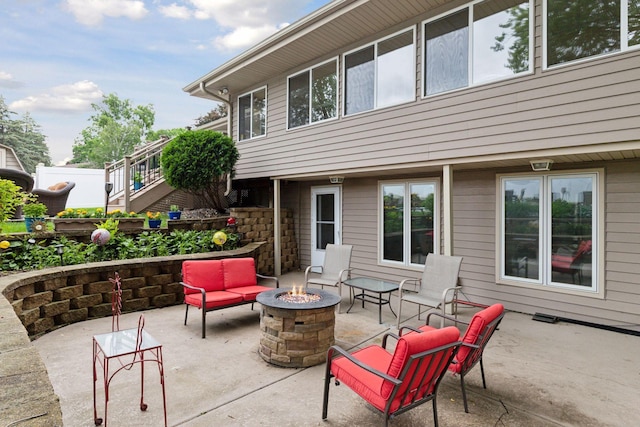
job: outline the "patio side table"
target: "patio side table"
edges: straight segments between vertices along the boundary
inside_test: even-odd
[[[399,284],[368,277],[358,277],[349,279],[343,282],[343,284],[350,287],[350,295],[353,289],[358,289],[362,292],[353,296],[353,300],[347,312],[348,314],[356,300],[361,300],[363,309],[365,301],[378,305],[379,317],[379,323],[382,324],[381,311],[383,305],[388,305],[393,315],[397,317],[391,306],[390,301],[390,293],[399,289]],[[377,297],[367,294],[367,292],[378,293]],[[383,294],[389,294],[386,298],[383,298]]]

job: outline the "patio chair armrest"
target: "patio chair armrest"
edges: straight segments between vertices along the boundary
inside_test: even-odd
[[[344,280],[348,280],[350,278],[351,274],[352,268],[346,268],[348,269],[343,269],[339,271],[339,282],[342,283],[343,281],[343,279],[342,279],[345,272],[348,272],[347,279]]]
[[[399,335],[402,336],[403,336],[405,330],[408,330],[412,332],[422,333],[423,332],[419,329],[411,326],[404,326],[399,329]]]
[[[263,279],[274,280],[276,285],[276,288],[279,288],[279,281],[277,277],[263,275],[261,274],[256,274],[257,277]]]
[[[421,283],[421,279],[403,279],[400,283],[399,285],[398,292],[400,296],[402,295],[402,291],[405,290],[404,288],[406,284],[409,284],[414,286],[413,290],[407,290],[410,292],[417,292],[416,288],[414,287],[418,285]]]
[[[463,287],[459,286],[455,286],[455,287],[444,288],[442,295],[442,304],[444,304],[447,302],[451,302],[457,298],[457,295],[458,291]],[[452,292],[452,296],[451,298],[447,300],[447,295]]]
[[[375,375],[393,383],[395,385],[401,384],[401,381],[396,378],[390,376],[362,362],[356,358],[348,352],[340,347],[334,345],[329,348],[327,355],[327,364],[330,365],[331,361],[334,356],[334,352],[344,357],[351,362],[357,366]]]
[[[382,343],[382,347],[386,349],[386,346],[387,340],[390,336],[391,337],[397,340],[401,339],[400,338],[400,335],[391,332],[387,332],[383,337]]]
[[[429,325],[430,319],[432,315],[436,316],[452,321],[457,324],[457,323],[461,323],[467,325],[470,323],[468,322],[457,319],[457,318],[445,315],[439,312],[434,311],[427,313],[426,323],[424,324]]]
[[[317,266],[309,265],[305,270],[305,286],[308,280],[309,273],[310,273],[312,268],[320,268],[321,272],[323,270],[323,266]]]
[[[203,295],[207,292],[202,288],[196,287],[188,284],[184,282],[180,282],[180,284],[184,287],[197,291],[201,292],[202,296]]]

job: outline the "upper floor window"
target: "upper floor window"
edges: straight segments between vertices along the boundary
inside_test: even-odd
[[[599,172],[586,172],[585,173],[524,176],[503,176],[500,180],[501,194],[501,247],[500,278],[511,282],[593,292],[598,292],[597,273],[597,256],[600,243],[598,237],[598,220],[601,202],[598,189]]]
[[[337,59],[300,73],[288,78],[288,125],[289,129],[337,117]]]
[[[380,184],[380,198],[381,202],[380,217],[382,234],[381,239],[381,261],[399,263],[405,265],[424,265],[426,257],[428,253],[438,252],[436,224],[440,223],[438,219],[436,201],[436,181],[417,181],[415,182],[385,182]]]
[[[424,95],[427,96],[490,81],[507,78],[531,70],[532,38],[531,34],[532,12],[533,8],[529,0],[487,0],[477,2],[442,17],[424,23]]]
[[[243,140],[266,135],[266,86],[250,93],[243,95],[238,98],[238,130],[239,140]]]
[[[585,58],[623,50],[640,45],[640,0],[548,0],[544,2],[546,22],[546,65],[549,67]]]
[[[415,32],[413,28],[393,35],[356,51],[344,55],[344,111],[345,115],[376,109],[414,100],[416,75],[415,68]]]

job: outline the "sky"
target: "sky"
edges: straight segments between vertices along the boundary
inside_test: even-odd
[[[54,164],[63,164],[72,157],[72,144],[90,124],[89,120],[94,111],[90,104],[99,104],[104,95],[114,93],[121,99],[129,99],[133,105],[153,106],[155,113],[154,130],[192,126],[197,118],[206,114],[217,106],[214,102],[190,96],[181,89],[284,27],[327,4],[331,0],[0,0],[0,93],[15,119],[28,112],[40,127]]]

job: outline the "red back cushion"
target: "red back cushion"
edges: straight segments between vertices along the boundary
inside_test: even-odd
[[[184,261],[182,267],[182,281],[192,286],[202,288],[207,292],[224,290],[224,278],[222,261],[218,260],[194,260],[192,261]],[[184,287],[184,293],[189,294],[197,292],[188,288]]]
[[[408,334],[401,337],[398,342],[392,359],[386,374],[393,377],[398,378],[412,355],[455,342],[459,339],[459,332],[457,328],[450,326],[444,328],[426,332]],[[386,381],[382,384],[381,394],[385,399],[389,397],[394,385],[390,383]],[[416,367],[415,363],[405,377],[405,381],[397,394],[401,394],[409,386],[408,379],[411,378]],[[431,371],[427,374],[433,376],[433,370],[438,366],[443,364],[435,363],[431,367]],[[427,369],[430,363],[423,363],[421,367],[423,371]],[[418,384],[423,376],[423,373],[419,373],[416,377]],[[445,364],[440,366],[440,370],[446,370],[449,364]],[[448,352],[445,356],[447,357],[452,353]]]
[[[255,263],[253,258],[231,258],[222,260],[224,267],[224,279],[225,289],[230,289],[236,287],[253,286],[257,285],[257,280],[255,268]]]
[[[470,344],[477,344],[480,335],[486,326],[494,320],[504,312],[504,306],[498,303],[480,311],[474,315],[461,341]],[[456,356],[456,360],[463,361],[473,349],[462,345]]]

